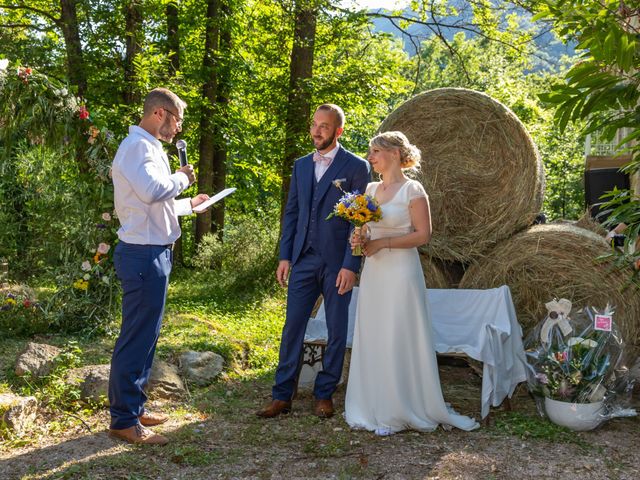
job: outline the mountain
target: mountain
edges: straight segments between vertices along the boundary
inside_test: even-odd
[[[566,55],[571,56],[575,55],[575,43],[564,45],[553,32],[546,31],[534,40],[539,50],[539,57],[535,69],[543,69],[552,68],[558,65],[561,57]],[[422,41],[435,35],[427,26],[413,23],[405,29],[408,35],[402,32],[394,23],[398,25],[399,21],[375,16],[371,21],[376,32],[386,32],[402,39],[404,50],[411,55],[415,55],[416,47],[409,37],[411,36]],[[467,25],[471,23],[472,15],[469,9],[459,9],[461,15],[454,17],[447,17],[444,21],[450,25]],[[531,14],[523,9],[515,6],[508,11],[512,13],[517,13],[521,19],[523,28],[531,28]],[[463,31],[469,39],[477,35],[472,32],[453,27],[440,28],[444,37],[451,40],[456,32]],[[402,16],[417,18],[417,13],[406,7],[402,12]],[[369,13],[391,14],[390,10],[378,9],[371,9]],[[545,26],[542,22],[537,22],[538,31],[543,31]]]

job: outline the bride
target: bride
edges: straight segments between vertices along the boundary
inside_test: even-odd
[[[352,245],[361,244],[366,258],[361,276],[351,361],[345,403],[345,419],[351,427],[374,431],[379,435],[388,435],[406,429],[432,431],[440,424],[453,426],[465,430],[473,430],[479,426],[474,419],[456,414],[445,404],[441,389],[432,332],[431,319],[422,270],[416,247],[428,243],[431,235],[431,223],[428,198],[421,184],[406,177],[403,170],[416,169],[420,162],[420,150],[410,143],[403,133],[393,131],[379,134],[370,141],[369,161],[383,181],[368,184],[367,194],[375,197],[382,207],[382,218],[379,222],[367,224],[368,235],[352,238]]]

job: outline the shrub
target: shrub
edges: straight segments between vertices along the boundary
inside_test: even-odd
[[[23,286],[11,286],[3,287],[0,299],[0,332],[7,336],[29,336],[38,333],[46,332],[48,325],[42,308],[31,291]]]
[[[252,285],[273,273],[278,237],[277,216],[260,218],[244,215],[226,223],[222,242],[216,235],[205,235],[198,246],[197,252],[192,261],[194,266],[198,268],[219,268],[223,276],[224,282],[228,284],[243,284],[247,286]]]

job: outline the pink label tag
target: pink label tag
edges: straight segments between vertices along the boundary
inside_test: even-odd
[[[612,327],[612,315],[595,315],[594,327],[596,330],[607,331],[611,331]]]

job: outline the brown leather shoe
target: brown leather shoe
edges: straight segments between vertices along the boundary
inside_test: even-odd
[[[317,399],[314,413],[317,417],[324,418],[331,418],[334,414],[334,410],[333,403],[331,399]]]
[[[159,425],[165,423],[169,419],[168,415],[161,413],[154,413],[146,411],[138,418],[141,425],[145,427],[150,427]]]
[[[139,424],[125,429],[109,429],[109,437],[120,439],[133,444],[164,445],[170,442],[167,438],[150,430]]]
[[[288,414],[291,410],[292,405],[291,401],[285,401],[274,399],[271,403],[262,409],[257,412],[256,411],[256,415],[263,418],[273,418],[281,414]]]

